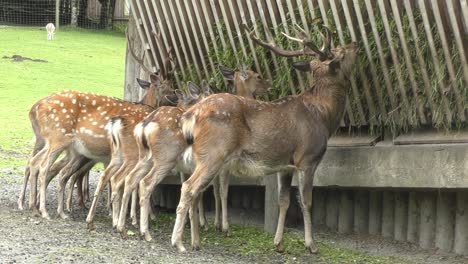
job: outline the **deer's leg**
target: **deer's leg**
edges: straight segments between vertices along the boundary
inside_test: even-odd
[[[201,196],[202,192],[201,191],[198,195],[193,197],[193,200],[189,210],[189,213],[191,228],[192,250],[199,250],[200,248],[200,240],[199,229],[201,225],[199,222],[199,213],[197,209]]]
[[[215,218],[214,222],[215,228],[217,231],[221,231],[221,206],[220,187],[220,176],[215,178],[214,179],[212,183],[213,187],[213,192],[215,200]]]
[[[30,168],[28,167],[26,167],[24,175],[23,180],[22,188],[19,196],[17,204],[18,204],[18,209],[21,211],[25,210],[24,209],[24,202],[27,186],[27,184],[29,180],[30,172]]]
[[[182,184],[181,196],[179,204],[176,212],[177,216],[172,235],[171,241],[172,245],[176,247],[179,252],[185,252],[186,250],[183,244],[183,229],[188,210],[192,204],[194,198],[198,196],[200,192],[206,189],[223,164],[221,157],[215,158],[212,159],[215,163],[210,163],[209,166],[199,162],[194,172],[190,178]],[[192,239],[192,248],[196,249],[200,247],[200,243],[198,233]],[[198,232],[198,228],[196,228],[193,232]],[[193,218],[190,220],[199,222]],[[194,224],[190,225],[194,227]]]
[[[47,186],[46,181],[51,167],[56,160],[59,156],[62,151],[66,148],[66,144],[60,142],[60,145],[53,145],[49,148],[47,153],[41,164],[39,172],[40,199],[40,205],[39,209],[43,218],[50,219],[49,215],[46,208],[46,190]]]
[[[77,170],[86,162],[86,158],[78,158],[78,159],[70,161],[61,171],[59,176],[58,195],[58,204],[57,211],[59,215],[62,219],[65,219],[69,217],[64,213],[63,204],[64,206],[64,196],[66,184],[68,180],[72,175],[76,174]]]
[[[113,213],[112,218],[112,226],[113,228],[117,228],[117,226],[118,222],[122,196],[123,192],[123,189],[121,188],[118,189],[120,190],[114,193],[113,192],[112,209]]]
[[[138,198],[138,191],[136,188],[132,193],[131,209],[130,216],[132,221],[132,225],[135,226],[137,226],[138,222],[137,214]],[[151,212],[151,205],[149,211]]]
[[[230,236],[229,222],[228,219],[228,198],[229,184],[230,176],[227,172],[223,172],[219,175],[220,185],[220,194],[221,198],[222,220],[222,231],[226,236]]]
[[[167,176],[175,165],[176,164],[171,162],[169,163],[165,163],[160,165],[156,164],[150,172],[141,180],[139,184],[140,206],[140,235],[144,237],[146,241],[151,241],[152,238],[149,232],[149,226],[148,219],[150,211],[151,202],[150,201],[151,194],[155,187],[157,185]]]
[[[68,212],[71,212],[72,210],[72,204],[74,187],[78,177],[79,177],[78,173],[76,173],[72,175],[68,181],[69,181],[67,192],[67,198],[66,207]]]
[[[284,252],[284,248],[283,237],[285,221],[286,216],[290,203],[290,192],[292,179],[292,175],[287,175],[280,173],[277,174],[278,182],[278,194],[279,212],[277,228],[274,240],[275,245],[278,252]]]
[[[83,185],[83,192],[84,202],[89,202],[90,197],[89,196],[89,171],[85,172],[82,177]]]
[[[29,208],[33,211],[33,215],[37,216],[41,215],[40,214],[37,207],[37,182],[39,175],[39,163],[43,161],[41,160],[45,157],[44,156],[48,150],[48,147],[45,147],[38,152],[29,160],[28,169],[29,167],[30,189]]]
[[[315,244],[313,240],[312,233],[312,225],[311,216],[312,200],[313,180],[315,171],[319,162],[319,161],[312,164],[312,166],[306,168],[302,171],[298,172],[299,188],[304,221],[305,242],[305,246],[309,249],[311,253],[315,254],[319,252],[319,248]]]
[[[92,230],[95,229],[94,222],[94,217],[96,212],[97,204],[99,200],[100,196],[104,189],[108,184],[110,178],[115,171],[120,167],[120,163],[116,164],[111,162],[107,168],[105,169],[103,173],[99,179],[98,185],[96,189],[90,209],[87,216],[86,220],[88,227],[88,229]]]
[[[208,224],[206,218],[203,199],[204,192],[201,192],[199,196],[198,203],[196,208],[198,208],[199,222],[201,228],[206,231],[208,230]]]

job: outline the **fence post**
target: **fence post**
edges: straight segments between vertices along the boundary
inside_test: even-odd
[[[59,28],[59,20],[60,12],[59,14],[60,8],[60,0],[56,0],[55,13],[55,27],[58,32]]]

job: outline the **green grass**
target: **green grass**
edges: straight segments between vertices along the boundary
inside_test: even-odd
[[[278,256],[276,260],[287,262],[310,262],[316,258],[321,262],[332,263],[393,263],[408,263],[407,261],[394,257],[373,256],[353,250],[340,248],[327,241],[317,241],[320,251],[319,255],[311,255],[305,247],[304,242],[303,233],[291,232],[285,232],[284,238],[284,242],[286,249],[284,253],[276,253],[273,241],[274,236],[255,227],[238,225],[230,225],[231,231],[231,236],[227,237],[216,231],[213,225],[210,225],[208,231],[201,231],[202,248],[221,247],[230,251],[239,253],[245,256],[249,256],[266,263],[274,256]],[[162,213],[158,215],[157,221],[153,226],[153,230],[158,233],[165,233],[171,231],[175,220],[175,215]],[[190,232],[187,226],[185,231],[184,242],[188,249],[190,245]]]
[[[18,154],[13,158],[0,158],[0,167],[22,164],[19,160],[24,161],[32,148],[34,141],[28,115],[31,105],[40,99],[52,93],[63,90],[75,90],[93,92],[121,98],[123,94],[126,38],[121,34],[106,32],[91,31],[80,29],[63,28],[55,34],[55,41],[46,41],[46,31],[37,27],[6,27],[0,29],[0,149],[1,153]],[[45,63],[28,61],[16,62],[1,57],[19,55],[33,59],[41,59],[49,62]]]

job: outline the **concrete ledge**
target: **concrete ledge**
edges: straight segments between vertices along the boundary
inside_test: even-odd
[[[316,173],[314,181],[314,186],[370,187],[429,188],[468,188],[468,144],[436,144],[401,146],[396,146],[384,143],[380,143],[373,147],[328,148],[327,152]]]
[[[329,147],[322,162],[317,170],[313,186],[367,187],[427,188],[468,188],[468,144],[432,144],[410,145],[394,145],[382,142],[375,146],[359,147]],[[245,178],[231,177],[231,186],[265,186],[265,178]],[[162,182],[166,184],[180,184],[180,178],[176,176],[169,176]],[[297,186],[297,181],[294,177],[292,185]],[[274,174],[267,177],[276,177]]]

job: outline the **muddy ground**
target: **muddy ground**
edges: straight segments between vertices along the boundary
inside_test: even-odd
[[[170,228],[154,231],[152,241],[148,243],[135,236],[125,240],[112,231],[110,219],[104,206],[99,206],[96,222],[97,231],[90,232],[86,229],[85,218],[85,213],[76,207],[67,221],[56,218],[55,184],[50,185],[48,192],[49,196],[48,206],[52,219],[49,221],[32,216],[29,210],[22,212],[17,210],[16,202],[21,183],[21,176],[17,171],[2,171],[0,179],[0,263],[94,263],[193,263],[273,263],[296,262],[325,263],[316,256],[312,256],[296,258],[276,253],[266,257],[244,256],[222,246],[214,247],[203,247],[201,251],[178,254],[170,245]],[[388,240],[364,236],[331,234],[322,230],[318,230],[315,235],[316,239],[339,247],[356,250],[363,253],[378,256],[395,256],[401,259],[403,263],[468,263],[468,258],[432,251],[425,251],[406,243],[398,243]],[[92,181],[91,185],[96,186]]]

